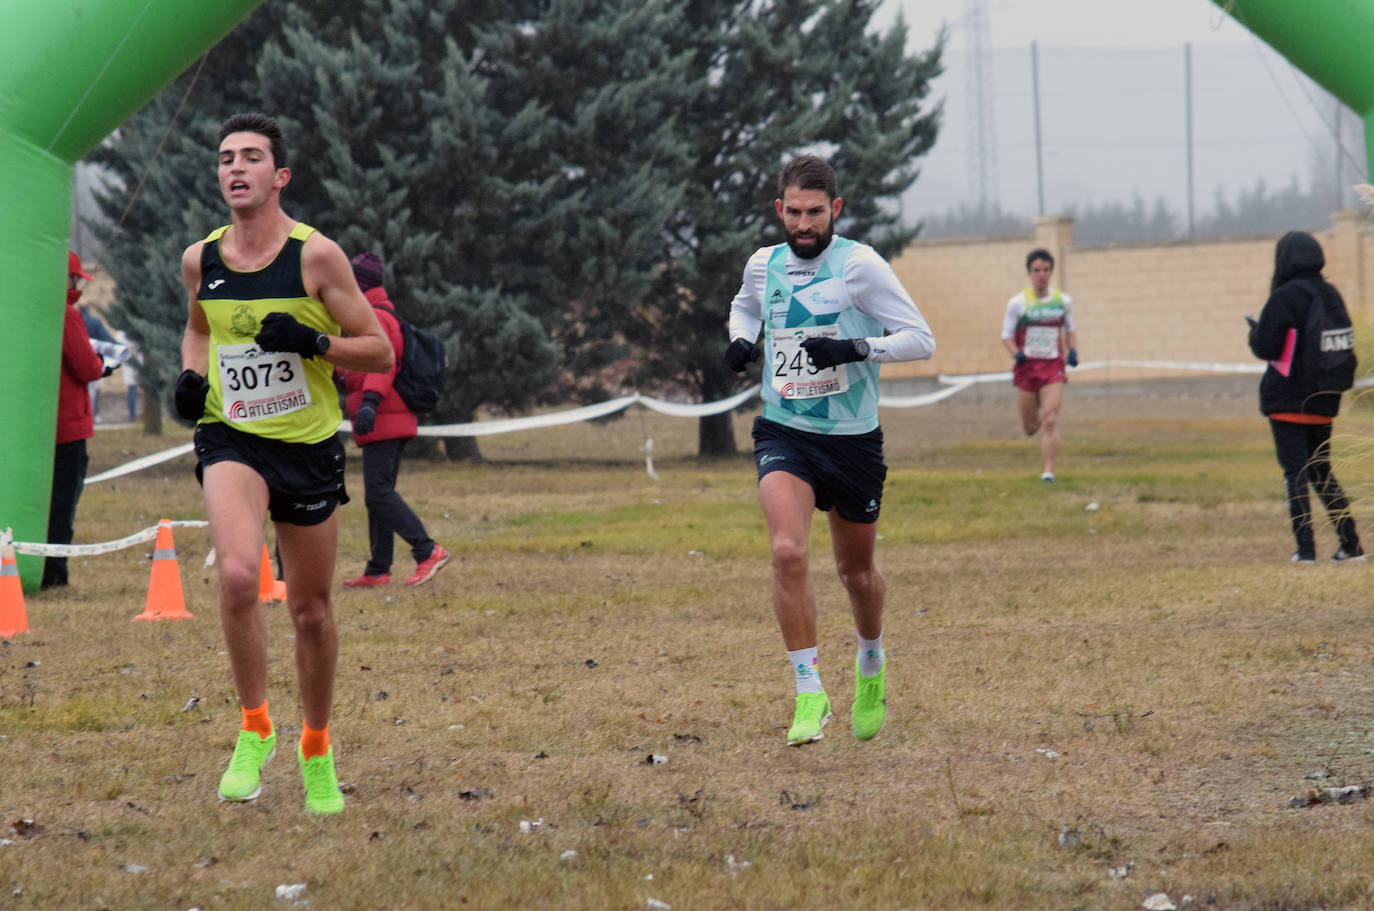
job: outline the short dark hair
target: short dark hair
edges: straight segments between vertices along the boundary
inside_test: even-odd
[[[1050,252],[1043,248],[1037,248],[1030,251],[1026,258],[1026,269],[1029,270],[1032,264],[1038,260],[1043,260],[1048,262],[1053,269],[1055,262],[1054,258]]]
[[[281,128],[273,118],[260,113],[251,112],[233,115],[223,122],[219,130],[218,142],[222,143],[227,136],[240,132],[253,132],[264,136],[269,140],[274,167],[278,169],[287,167],[287,147]]]
[[[832,202],[837,196],[837,185],[834,171],[830,164],[821,157],[808,154],[793,159],[783,168],[778,181],[778,198],[782,197],[789,186],[804,190],[824,190]]]

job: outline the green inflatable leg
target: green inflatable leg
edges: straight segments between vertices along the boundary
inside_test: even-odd
[[[255,8],[262,0],[218,0],[193,4],[180,0],[48,0],[13,4],[5,30],[0,30],[0,172],[6,176],[0,185],[0,275],[5,276],[4,331],[0,335],[0,426],[4,441],[0,469],[0,529],[9,528],[19,541],[45,541],[54,441],[73,171],[76,162]],[[25,590],[34,591],[42,575],[39,559],[20,557],[19,566]]]

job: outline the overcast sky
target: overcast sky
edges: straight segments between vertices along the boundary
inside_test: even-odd
[[[1330,182],[1331,210],[1344,207],[1338,187],[1363,181],[1367,170],[1358,119],[1243,27],[1210,0],[984,0],[988,48],[983,69],[992,97],[984,120],[992,136],[992,196],[1005,212],[1021,215],[1049,214],[1141,198],[1149,205],[1162,198],[1181,218],[1188,212],[1189,136],[1188,103],[1192,101],[1192,204],[1199,218],[1212,209],[1219,193],[1228,200],[1262,181],[1272,191],[1296,179],[1305,188]],[[978,166],[978,118],[970,54],[969,0],[886,0],[874,23],[885,29],[902,12],[913,51],[930,47],[943,24],[949,27],[944,74],[933,85],[932,98],[945,103],[938,143],[922,163],[922,177],[902,201],[908,223],[979,201],[986,183]],[[1040,113],[1040,164],[1037,169],[1036,103]],[[1036,43],[1038,64],[1032,67],[1030,45]],[[1191,80],[1185,58],[1185,45],[1190,46]]]
[[[1043,43],[1108,47],[1154,47],[1179,46],[1185,43],[1245,43],[1249,34],[1210,0],[983,0],[988,19],[989,47],[1022,47],[1034,40]],[[943,22],[954,27],[964,19],[967,6],[966,0],[888,0],[883,14],[890,19],[897,9],[903,13],[912,36],[919,46],[928,46]]]

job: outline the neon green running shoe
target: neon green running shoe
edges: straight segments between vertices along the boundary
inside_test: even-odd
[[[793,723],[787,734],[788,746],[798,746],[823,739],[822,729],[829,721],[831,717],[830,704],[825,692],[797,694],[796,699],[796,706]]]
[[[344,809],[345,799],[339,787],[335,771],[332,745],[326,754],[305,759],[298,744],[297,754],[305,790],[305,812],[310,815],[329,815],[341,813]]]
[[[260,773],[275,754],[276,739],[275,731],[266,738],[261,738],[256,732],[240,729],[235,749],[228,766],[221,779],[219,786],[219,799],[227,801],[249,801],[258,797],[261,791]]]
[[[856,658],[855,671],[856,675],[855,696],[851,709],[851,726],[854,736],[861,740],[869,740],[878,734],[884,726],[887,708],[885,694],[885,662],[874,677],[863,676],[859,670],[859,665]]]

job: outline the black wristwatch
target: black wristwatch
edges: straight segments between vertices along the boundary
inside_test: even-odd
[[[327,353],[330,347],[330,336],[323,332],[318,332],[315,342],[315,353],[319,355],[323,355]]]
[[[869,357],[871,346],[867,340],[862,338],[853,340],[853,344],[855,352],[861,360],[865,360]]]

